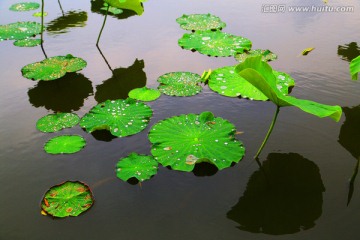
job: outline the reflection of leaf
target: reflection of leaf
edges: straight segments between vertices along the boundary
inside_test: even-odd
[[[184,14],[184,15],[176,19],[176,22],[180,24],[180,27],[186,30],[193,30],[191,31],[200,30],[215,30],[219,29],[220,30],[226,26],[224,22],[223,23],[219,17],[209,14],[192,14],[188,15]]]
[[[307,48],[303,50],[301,54],[305,56],[305,55],[309,55],[307,54],[309,53],[315,49],[316,48],[310,47],[312,48]]]
[[[360,54],[359,56],[355,58],[350,62],[350,67],[349,65],[350,71],[350,75],[351,73],[352,80],[357,80],[358,78],[358,74],[360,71]]]
[[[201,76],[197,74],[189,72],[170,72],[172,73],[167,73],[161,76],[157,80],[160,84],[158,88],[160,92],[170,96],[192,96],[197,94],[201,92],[202,88],[200,84],[202,81]]]
[[[70,154],[75,153],[81,150],[86,144],[86,142],[84,138],[78,135],[61,135],[63,136],[58,136],[50,139],[50,140],[45,143],[44,149],[47,153],[52,154]]]
[[[59,131],[65,128],[70,128],[74,126],[79,123],[80,119],[76,114],[70,113],[57,113],[55,114],[49,114],[39,119],[36,124],[37,129],[42,132],[54,132]]]
[[[351,43],[343,45],[344,46],[340,45],[339,44],[337,54],[344,60],[349,62],[355,58],[360,55],[360,49],[357,44],[356,42],[351,42]]]
[[[351,153],[354,158],[358,159],[360,156],[360,105],[355,107],[350,108],[348,107],[344,107],[343,109],[345,116],[345,120],[342,126],[341,127],[338,141],[345,149]]]
[[[83,11],[79,12],[73,11],[69,11],[64,15],[57,18],[48,23],[47,24],[47,32],[50,34],[58,34],[65,33],[67,32],[69,28],[79,27],[83,27],[86,25],[87,17],[87,13]]]
[[[41,33],[41,24],[40,24],[36,22],[15,22],[17,23],[12,23],[5,25],[0,25],[0,41],[5,40],[19,40],[29,38]]]

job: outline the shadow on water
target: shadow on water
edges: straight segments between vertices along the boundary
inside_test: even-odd
[[[360,55],[360,49],[357,44],[356,42],[351,42],[351,43],[343,45],[339,45],[338,48],[337,54],[341,57],[341,59],[349,62],[353,60],[355,58]]]
[[[143,13],[144,9],[142,5],[138,5],[136,9],[132,10],[128,9],[121,9],[124,11],[120,14],[116,14],[116,15],[110,12],[108,12],[108,15],[114,17],[118,19],[125,19],[136,15],[140,15]],[[106,11],[100,9],[104,7],[104,1],[102,0],[91,0],[91,10],[92,12],[100,14],[104,16],[106,15]],[[139,13],[141,14],[137,14],[137,12]]]
[[[75,11],[70,11],[53,20],[46,24],[46,30],[50,35],[53,34],[58,34],[67,33],[69,28],[79,27],[83,27],[86,26],[86,22],[88,18],[87,14],[88,13],[83,11],[79,12]]]
[[[271,153],[263,163],[261,168],[251,176],[246,189],[239,201],[227,214],[228,218],[240,224],[239,229],[250,232],[270,234],[275,235],[290,234],[315,227],[315,222],[322,214],[323,193],[325,190],[319,170],[316,164],[296,153]]]
[[[52,110],[56,112],[65,112],[76,111],[80,109],[83,105],[85,99],[93,94],[93,88],[90,80],[83,75],[79,73],[67,73],[65,76],[59,79],[51,81],[41,81],[33,88],[29,89],[28,94],[29,98],[29,102],[35,107],[44,107],[49,110]]]

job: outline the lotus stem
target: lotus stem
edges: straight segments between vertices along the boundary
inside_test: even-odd
[[[357,162],[353,171],[353,175],[351,177],[349,181],[349,186],[348,199],[347,204],[348,206],[350,202],[353,194],[354,188],[354,183],[358,172],[360,160],[360,157],[358,157]]]
[[[43,39],[44,23],[44,0],[42,0],[41,11],[41,32],[40,37],[41,35],[41,41],[40,45],[43,53],[46,59],[47,58],[48,58],[45,52],[43,45]]]
[[[108,12],[110,5],[108,5],[107,8],[103,23],[103,24],[100,31],[96,44],[97,47],[103,30],[107,19],[108,13]]]
[[[267,141],[273,129],[276,122],[277,117],[280,110],[280,106],[277,106],[277,108],[273,118],[272,122],[268,131],[265,138],[262,143],[262,144],[259,149],[257,153],[254,158],[254,159],[258,159],[258,155],[259,156]]]
[[[65,15],[61,4],[60,1],[61,0],[58,0],[58,3],[61,10],[63,17]]]

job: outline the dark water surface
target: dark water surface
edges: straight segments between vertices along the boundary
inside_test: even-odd
[[[348,13],[261,13],[261,7],[269,1],[209,0],[150,0],[144,3],[144,12],[141,17],[126,11],[123,16],[108,18],[100,43],[101,55],[95,44],[104,16],[98,12],[98,5],[88,0],[60,0],[61,5],[56,1],[45,1],[45,24],[49,29],[44,35],[44,48],[48,56],[71,54],[86,60],[89,65],[80,72],[70,74],[55,82],[35,82],[22,77],[20,69],[25,65],[44,59],[41,47],[21,48],[13,46],[12,41],[0,42],[0,240],[45,239],[180,239],[227,239],[334,239],[351,240],[359,238],[360,202],[360,177],[356,178],[351,202],[347,205],[349,188],[348,183],[359,156],[360,123],[360,82],[350,81],[348,62],[360,53],[360,5],[358,1],[346,1],[346,5],[354,6],[355,12]],[[56,133],[45,134],[36,130],[35,125],[39,118],[55,111],[71,111],[82,116],[99,102],[113,98],[126,98],[129,90],[143,86],[157,87],[156,79],[163,74],[174,71],[189,71],[200,74],[206,69],[237,64],[233,58],[212,58],[179,48],[176,41],[185,33],[174,20],[182,15],[193,13],[211,13],[220,17],[228,25],[222,31],[249,38],[253,43],[253,48],[269,49],[278,54],[278,59],[270,64],[276,69],[289,73],[297,82],[291,95],[328,104],[339,104],[345,111],[339,123],[326,119],[320,119],[293,108],[282,108],[274,131],[260,157],[264,167],[260,170],[253,158],[270,124],[275,108],[271,102],[258,102],[220,96],[205,87],[199,95],[187,98],[164,96],[149,105],[154,109],[154,116],[145,131],[130,137],[113,139],[102,133],[91,135],[82,130],[79,126]],[[246,146],[246,155],[242,161],[230,168],[216,172],[206,166],[201,166],[193,173],[180,172],[160,167],[158,174],[140,186],[118,180],[115,175],[115,165],[119,159],[134,151],[149,155],[151,146],[147,138],[147,133],[151,125],[164,118],[185,113],[197,113],[209,111],[232,122],[243,134],[238,137]],[[53,220],[40,214],[40,200],[49,187],[67,180],[80,180],[92,187],[96,203],[90,210],[79,217]],[[48,155],[43,150],[43,145],[49,138],[64,134],[81,134],[88,144],[81,152],[71,155]],[[0,4],[0,25],[21,21],[41,21],[31,15],[35,11],[18,13],[7,10],[16,1],[2,0]],[[287,1],[286,5],[322,5],[321,0]],[[307,47],[316,47],[306,58],[297,56]],[[329,1],[331,5],[341,5],[343,1]]]

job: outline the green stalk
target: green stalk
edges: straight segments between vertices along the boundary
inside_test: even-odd
[[[104,19],[103,24],[100,31],[96,44],[97,47],[103,30],[105,25],[108,14],[108,12],[110,5],[107,6],[106,14]]]
[[[41,44],[40,44],[42,51],[45,56],[45,58],[48,58],[45,52],[43,45],[43,39],[44,23],[44,0],[42,0],[41,13]]]
[[[258,155],[259,156],[267,141],[274,127],[278,114],[280,110],[280,106],[277,106],[277,108],[271,124],[266,136],[262,143],[262,144],[259,149],[257,153],[254,158],[254,159],[258,159]]]

